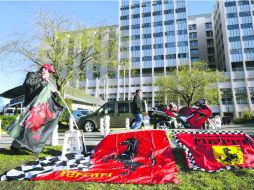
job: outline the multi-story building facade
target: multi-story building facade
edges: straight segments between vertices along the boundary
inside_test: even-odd
[[[219,84],[221,99],[219,109],[221,113],[227,113],[229,112],[234,113],[235,116],[239,116],[244,110],[254,111],[254,0],[226,0],[224,1],[217,1],[215,8],[213,19],[214,23],[214,33],[216,57],[217,68],[224,71],[228,79],[226,82]]]
[[[212,14],[202,14],[204,15],[189,16],[188,19],[188,28],[189,34],[190,48],[191,62],[194,62],[199,60],[203,60],[207,62],[208,62],[210,68],[214,68],[216,67],[215,60],[214,41],[213,36],[213,29]]]
[[[139,88],[143,90],[143,99],[147,100],[149,106],[153,106],[157,103],[156,94],[159,90],[155,85],[156,77],[168,74],[172,68],[177,69],[180,64],[190,64],[194,61],[199,60],[207,61],[210,67],[224,72],[227,79],[225,82],[218,84],[218,89],[220,96],[220,101],[218,105],[213,106],[213,111],[222,115],[232,115],[239,116],[243,111],[247,110],[254,111],[254,31],[254,0],[233,0],[217,1],[215,7],[213,14],[207,14],[187,17],[186,2],[173,0],[159,0],[125,1],[121,0],[119,3],[119,15],[118,38],[119,42],[118,55],[118,59],[119,65],[116,72],[115,78],[103,77],[99,79],[94,76],[90,79],[86,80],[85,88],[88,93],[93,95],[102,97],[106,100],[127,100],[132,99],[136,89]]]
[[[156,102],[156,93],[159,89],[155,85],[155,77],[165,75],[172,69],[177,69],[180,64],[190,64],[190,59],[187,22],[186,5],[185,0],[180,0],[176,1],[172,0],[159,0],[149,1],[145,0],[141,1],[129,1],[121,0],[119,4],[119,38],[118,61],[117,77],[113,79],[106,78],[101,80],[97,79],[90,82],[91,85],[98,94],[106,93],[107,100],[128,100],[132,99],[135,93],[136,89],[142,89],[143,93],[143,99],[147,100],[149,106],[154,106]]]

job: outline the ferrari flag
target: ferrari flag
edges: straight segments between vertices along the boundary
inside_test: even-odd
[[[174,137],[177,143],[185,149],[185,154],[187,162],[189,167],[195,170],[199,169],[200,170],[212,172],[229,169],[233,167],[238,168],[238,167],[245,168],[254,168],[254,141],[247,135],[242,132],[231,132],[219,131],[217,132],[184,132],[175,133]]]
[[[107,135],[95,148],[92,155],[85,157],[75,156],[65,159],[58,157],[40,159],[31,164],[24,165],[7,172],[1,176],[1,180],[25,179],[34,180],[56,180],[71,181],[92,182],[117,183],[148,184],[177,183],[176,174],[177,176],[177,170],[166,132],[161,130],[153,130],[149,131],[141,131]]]
[[[63,109],[58,103],[54,101],[50,86],[46,85],[40,93],[34,99],[27,107],[25,111],[15,119],[7,129],[7,133],[16,140],[24,146],[36,153],[40,153],[46,142],[48,138],[52,133],[58,122],[58,119]]]

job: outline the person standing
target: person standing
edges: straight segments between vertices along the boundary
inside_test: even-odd
[[[141,91],[142,90],[138,89],[137,88],[136,93],[133,99],[133,111],[132,111],[135,117],[135,122],[131,128],[134,129],[140,129],[141,125],[143,121],[143,117],[142,112],[143,112],[142,107],[141,95]]]
[[[51,64],[43,64],[40,69],[36,72],[28,72],[26,76],[26,78],[23,84],[23,86],[25,90],[25,95],[24,106],[27,107],[42,90],[44,88],[48,81],[51,73],[53,74],[56,72]],[[11,153],[16,154],[22,153],[19,150],[23,148],[20,143],[16,140],[14,140],[11,145],[10,147]]]

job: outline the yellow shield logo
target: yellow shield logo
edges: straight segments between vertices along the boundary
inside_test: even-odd
[[[218,162],[221,164],[230,166],[238,164],[243,164],[244,160],[244,158],[243,153],[240,146],[212,146],[214,156],[217,162]]]

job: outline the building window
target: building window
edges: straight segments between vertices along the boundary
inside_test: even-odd
[[[186,23],[186,19],[177,19],[176,22],[178,24]]]
[[[165,43],[165,47],[167,48],[171,47],[175,47],[175,45],[176,47],[175,42],[171,42],[169,43]]]
[[[242,37],[243,41],[245,41],[254,40],[254,35],[247,35],[249,36],[244,36]]]
[[[156,37],[162,37],[163,36],[163,32],[158,32],[160,33],[154,33],[153,36]]]
[[[142,48],[142,50],[152,49],[152,46],[150,45],[143,45]]]
[[[169,36],[175,36],[175,32],[173,31],[168,31],[164,33],[166,34],[164,35]]]
[[[227,13],[227,18],[233,18],[237,17],[237,13]]]
[[[188,46],[188,42],[186,41],[180,41],[182,42],[177,42],[177,46],[180,47],[184,46]]]
[[[206,36],[208,37],[212,37],[213,36],[213,32],[211,31],[206,31]]]
[[[140,46],[132,46],[131,49],[131,51],[139,51],[140,50]]]
[[[169,14],[174,13],[174,9],[168,9],[170,10],[166,10],[165,9],[164,14]]]
[[[230,54],[241,54],[242,53],[242,49],[230,49]]]
[[[168,21],[164,21],[164,25],[170,25],[174,24],[174,20],[166,20]]]
[[[129,30],[129,26],[122,26],[121,25],[120,30]]]
[[[163,48],[163,43],[159,44],[155,44],[153,45],[154,49],[158,49]]]
[[[196,24],[193,24],[188,26],[189,30],[196,30],[197,28]]]
[[[143,28],[151,27],[151,23],[143,23],[142,25],[142,29]]]
[[[242,17],[251,16],[251,12],[249,11],[245,11],[247,12],[239,12],[239,16]]]
[[[136,18],[140,18],[140,14],[134,14],[131,16],[134,20]]]
[[[235,25],[227,25],[227,29],[230,30],[239,29],[239,25],[237,24],[233,24]]]
[[[153,11],[153,16],[155,16],[162,15],[162,11],[155,11],[154,13]]]
[[[166,59],[176,59],[176,54],[167,54],[166,57]]]
[[[158,56],[154,56],[154,60],[163,60],[164,59],[164,55],[156,55]]]
[[[224,89],[220,89],[221,95],[221,100],[223,105],[228,105],[233,104],[233,97],[231,88],[222,88]]]
[[[150,17],[151,16],[151,12],[147,12],[149,13],[142,13],[142,17]]]
[[[254,53],[254,48],[244,48],[244,53]]]
[[[212,28],[212,23],[211,22],[207,22],[206,24],[205,22],[205,28],[208,29]]]
[[[187,58],[188,56],[188,54],[186,53],[179,53],[178,56],[178,58]]]
[[[190,41],[190,47],[193,47],[198,46],[198,41],[196,40],[192,41]]]
[[[140,39],[140,35],[135,35],[131,36],[132,41],[133,40],[137,40]]]
[[[132,62],[140,62],[140,57],[132,57]]]
[[[142,56],[142,61],[151,61],[152,60],[152,56],[144,56],[143,58]]]
[[[227,2],[223,3],[225,4],[225,7],[236,6],[236,2],[234,1],[230,1],[232,2]]]
[[[246,24],[241,24],[241,28],[243,29],[248,28],[252,28],[252,23],[244,23]]]
[[[127,47],[121,47],[120,50],[122,52],[126,52],[130,49]]]
[[[191,49],[190,51],[191,55],[195,54],[199,54],[199,53],[198,49]]]
[[[240,36],[235,36],[237,37],[229,37],[229,42],[233,42],[240,41]]]
[[[190,34],[189,32],[189,36],[190,40],[192,38],[197,38],[197,32],[191,32]]]
[[[132,25],[131,28],[132,29],[139,29],[140,28],[140,24],[134,24],[136,25]]]
[[[211,62],[215,62],[215,57],[213,56],[208,56],[208,61]]]
[[[240,0],[239,2],[238,0],[238,5],[249,5],[249,1],[247,0]]]
[[[214,54],[214,48],[213,47],[209,47],[208,50],[208,54]]]
[[[178,30],[177,33],[179,35],[183,35],[187,34],[187,30]]]
[[[143,34],[142,38],[143,36],[143,39],[151,38],[151,34]]]
[[[186,12],[186,8],[177,8],[176,11],[176,13],[185,12]]]
[[[128,10],[129,8],[129,4],[128,6],[124,6],[119,9],[121,10]]]
[[[154,22],[153,25],[154,27],[158,26],[162,26],[162,21],[158,21],[160,22]]]
[[[122,16],[121,15],[120,20],[128,20],[129,19],[129,15],[125,15],[127,16]]]
[[[209,46],[213,46],[213,39],[207,39],[207,43]]]
[[[240,87],[242,88],[237,88],[233,89],[235,90],[235,95],[237,103],[238,104],[246,104],[248,103],[247,98],[247,92],[245,87]]]

